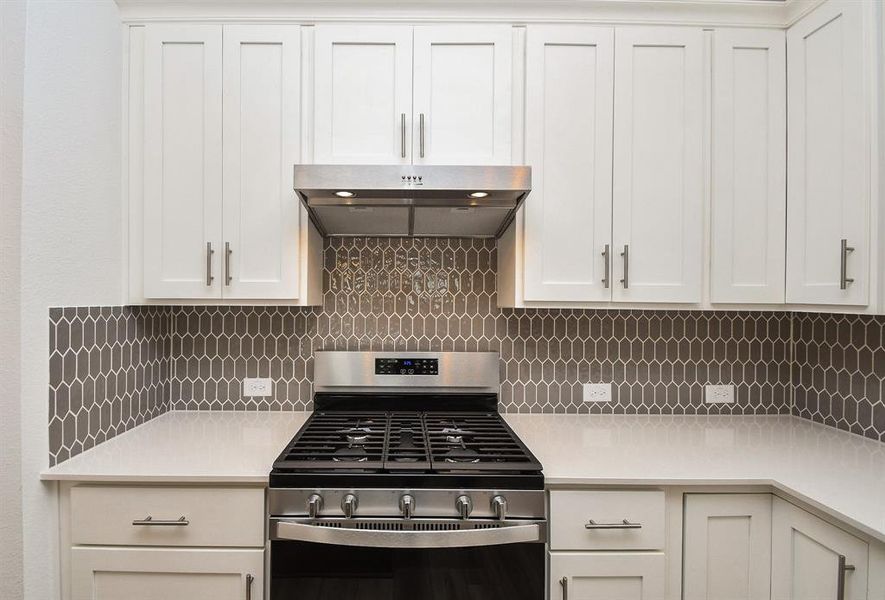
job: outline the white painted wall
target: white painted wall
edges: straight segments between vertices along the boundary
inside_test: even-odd
[[[26,7],[24,0],[0,1],[0,341],[0,432],[0,563],[3,567],[3,575],[0,579],[0,599],[16,600],[22,596],[22,515],[21,492],[21,416],[19,366],[20,320],[20,242],[22,101]]]
[[[58,597],[57,509],[52,487],[39,481],[38,473],[48,465],[47,405],[48,369],[48,307],[60,305],[105,305],[122,303],[121,144],[122,35],[118,9],[112,0],[27,0],[27,23],[24,78],[21,243],[21,439],[24,557],[24,599],[44,600]]]

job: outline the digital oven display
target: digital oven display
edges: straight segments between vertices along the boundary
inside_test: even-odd
[[[434,358],[377,358],[375,361],[375,375],[438,375],[438,359]]]

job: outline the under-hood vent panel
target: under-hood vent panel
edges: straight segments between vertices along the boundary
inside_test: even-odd
[[[453,237],[499,237],[509,225],[530,190],[531,168],[524,166],[397,166],[296,165],[294,169],[294,188],[307,209],[313,222],[324,236],[430,236]]]

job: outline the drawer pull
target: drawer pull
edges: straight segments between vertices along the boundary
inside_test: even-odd
[[[591,519],[585,525],[585,529],[591,530],[624,529],[642,529],[642,523],[632,523],[627,520],[629,519],[624,519],[620,522],[614,523],[598,523]]]
[[[132,526],[185,526],[189,525],[189,522],[184,515],[174,520],[153,519],[153,518],[150,514],[143,519],[137,519],[132,521]]]

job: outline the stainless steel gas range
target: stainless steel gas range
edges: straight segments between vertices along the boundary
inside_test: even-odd
[[[270,593],[271,600],[412,600],[537,600],[544,599],[546,515],[542,466],[498,414],[499,364],[497,353],[371,352],[317,352],[314,365],[315,411],[272,466],[269,491]]]

